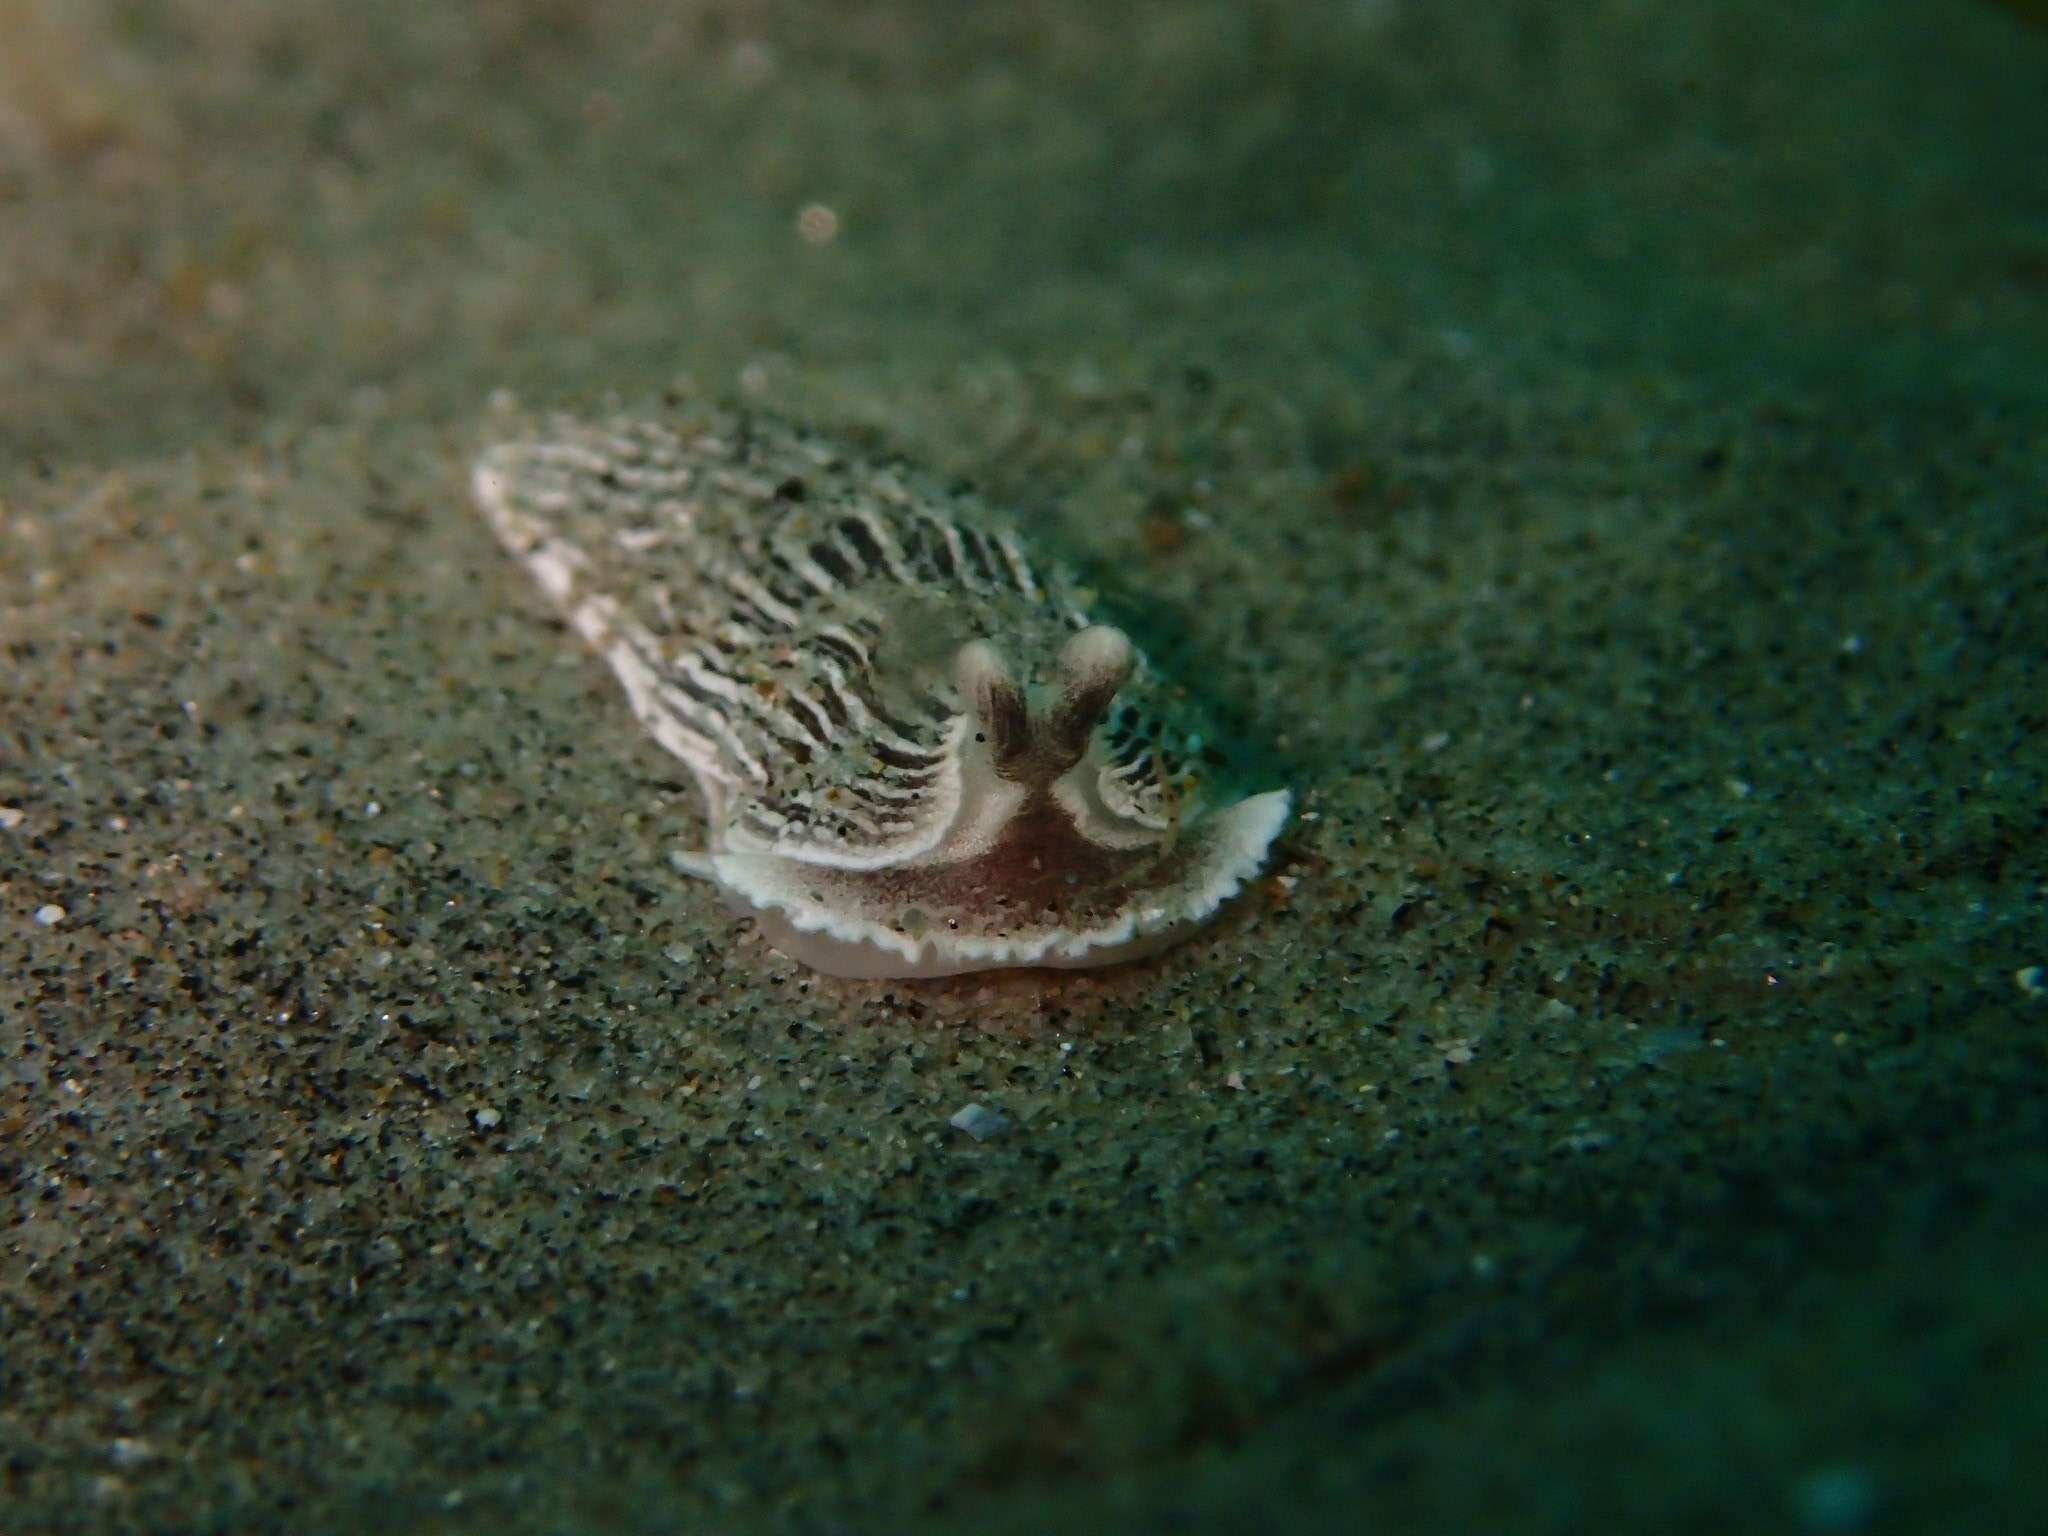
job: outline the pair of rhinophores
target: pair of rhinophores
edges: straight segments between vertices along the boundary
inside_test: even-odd
[[[764,416],[688,411],[665,420],[553,421],[535,435],[488,449],[473,467],[472,494],[494,531],[623,684],[638,720],[694,773],[708,807],[706,848],[676,859],[753,914],[774,946],[825,973],[926,978],[1008,966],[1096,967],[1158,950],[1207,918],[1261,868],[1290,808],[1284,789],[1215,804],[1203,780],[1202,725],[1117,628],[1090,621],[1072,577],[1032,555],[971,496],[952,493],[899,466],[866,462],[805,431]]]

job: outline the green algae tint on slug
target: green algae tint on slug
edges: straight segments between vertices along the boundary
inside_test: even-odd
[[[898,465],[869,463],[773,418],[699,412],[671,420],[554,421],[539,435],[490,448],[473,466],[472,495],[488,522],[589,646],[612,666],[644,728],[691,769],[708,805],[706,849],[676,856],[677,866],[713,882],[787,954],[830,975],[931,978],[993,968],[1099,966],[1157,951],[1206,920],[1261,868],[1290,808],[1284,789],[1210,805],[1196,770],[1204,732],[1119,629],[1090,621],[1067,574],[1035,558],[972,497],[946,491]]]

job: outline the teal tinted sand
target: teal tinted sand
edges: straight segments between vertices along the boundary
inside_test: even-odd
[[[2044,982],[2040,643],[2048,629],[2042,216],[2037,168],[2048,38],[2013,5],[1677,4],[672,7],[520,0],[486,6],[65,3],[0,7],[0,1158],[0,1527],[11,1530],[970,1531],[1995,1530],[2043,1503]],[[661,415],[675,399],[776,416],[977,491],[1246,758],[1243,789],[1300,792],[1265,871],[1173,949],[1127,966],[916,981],[823,979],[669,861],[708,825],[700,790],[468,505],[475,456],[551,413]]]

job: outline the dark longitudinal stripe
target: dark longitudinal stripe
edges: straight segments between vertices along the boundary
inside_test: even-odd
[[[856,572],[844,553],[828,540],[818,540],[809,545],[810,558],[836,580],[844,584],[852,583]]]
[[[792,716],[822,745],[830,747],[833,737],[823,714],[810,699],[794,692],[785,694],[785,701]]]
[[[706,689],[683,674],[672,673],[665,679],[670,688],[701,706],[705,714],[730,726],[733,722],[731,702]]]
[[[764,636],[783,633],[785,627],[762,610],[742,594],[728,586],[726,592],[734,615]]]
[[[959,531],[963,548],[968,562],[985,583],[991,586],[1002,584],[998,566],[980,533],[973,528],[961,527]]]
[[[889,766],[909,770],[920,769],[934,764],[936,759],[928,755],[905,752],[882,742],[869,743],[869,749],[874,757]]]
[[[925,558],[928,530],[924,519],[913,516],[905,520],[898,537],[905,559],[913,568]]]
[[[905,806],[919,804],[926,796],[926,791],[915,789],[897,789],[892,784],[886,793],[882,782],[874,780],[863,780],[847,787],[855,797],[872,806],[900,813]]]
[[[771,548],[764,551],[764,562],[770,569],[764,584],[772,596],[780,602],[793,608],[801,608],[811,600],[811,588],[780,553]]]
[[[813,747],[808,743],[774,731],[763,732],[783,751],[787,753],[798,762],[806,765],[814,761],[815,753]]]
[[[870,698],[865,700],[872,715],[897,735],[909,740],[920,740],[921,734],[917,728],[885,710],[877,700]]]
[[[731,664],[737,658],[731,650],[709,646],[698,646],[691,658],[701,670],[736,687],[742,686],[739,674]]]
[[[822,682],[815,701],[842,731],[851,729],[851,714],[837,689],[828,682]]]
[[[862,519],[849,517],[838,521],[837,531],[870,574],[878,572],[886,567],[886,553]]]
[[[812,641],[814,647],[839,663],[851,673],[857,673],[864,668],[865,662],[857,649],[834,636],[818,635]]]
[[[933,528],[930,540],[930,556],[933,568],[942,580],[956,582],[960,579],[950,546],[941,529]]]

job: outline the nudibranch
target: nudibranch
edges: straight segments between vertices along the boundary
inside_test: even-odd
[[[1207,780],[1205,726],[1117,627],[1091,621],[1074,578],[1037,558],[971,494],[947,490],[899,464],[872,462],[771,417],[698,411],[666,420],[554,421],[528,438],[491,447],[473,466],[472,495],[503,544],[524,564],[580,637],[612,667],[642,725],[694,773],[709,814],[704,851],[676,855],[677,866],[712,881],[788,955],[835,976],[934,977],[994,968],[1099,966],[1157,951],[1209,917],[1261,868],[1291,804],[1284,789],[1224,802]]]

